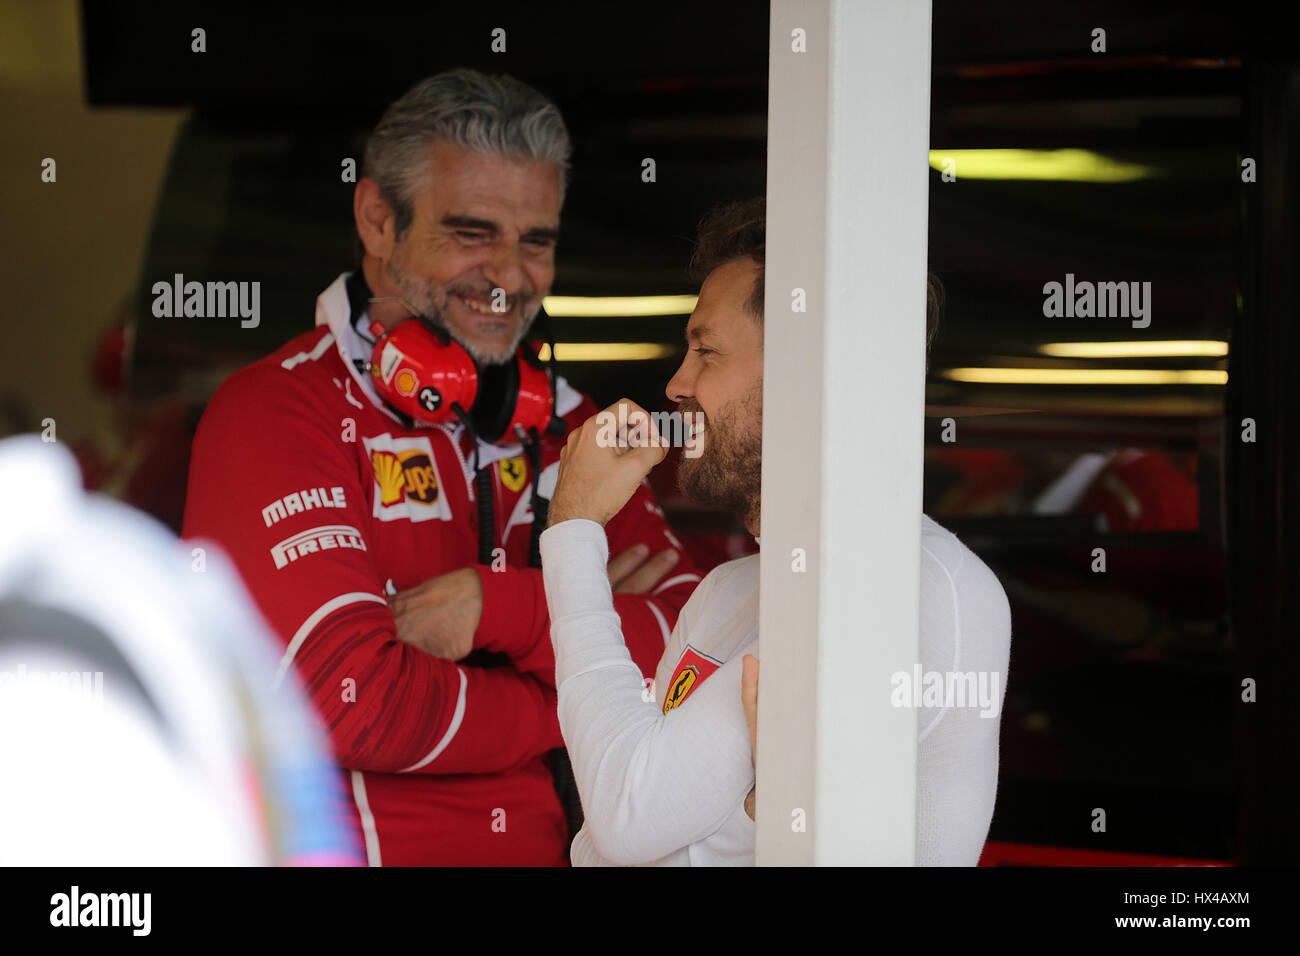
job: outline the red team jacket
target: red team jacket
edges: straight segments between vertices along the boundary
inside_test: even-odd
[[[531,465],[518,447],[486,450],[501,457],[492,464],[497,544],[505,550],[505,570],[479,565],[470,440],[448,428],[406,427],[383,406],[366,377],[350,363],[365,347],[349,323],[342,276],[317,301],[317,328],[229,378],[215,394],[197,430],[190,473],[183,535],[213,539],[229,553],[263,614],[286,645],[280,672],[294,666],[327,724],[372,865],[564,864],[567,828],[545,754],[562,743],[556,713],[555,668],[541,571],[529,568]],[[385,594],[471,564],[479,571],[485,601],[474,647],[506,654],[514,667],[482,668],[439,659],[399,640]],[[629,650],[645,676],[652,678],[676,616],[700,578],[644,483],[607,527],[611,555],[644,541],[654,552],[672,546],[681,560],[649,595],[614,595]],[[572,428],[597,411],[593,402],[561,382],[556,410]],[[551,438],[543,448],[542,494],[550,495],[563,438]]]

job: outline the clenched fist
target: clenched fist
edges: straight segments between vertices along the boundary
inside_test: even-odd
[[[550,507],[548,527],[569,519],[586,518],[604,525],[623,507],[652,468],[663,460],[667,453],[667,443],[659,434],[649,414],[629,399],[621,399],[585,422],[571,433],[562,452],[556,488]]]

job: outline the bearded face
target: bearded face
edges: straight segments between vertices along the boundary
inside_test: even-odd
[[[402,249],[387,262],[386,273],[403,297],[427,319],[443,329],[481,365],[500,365],[510,360],[540,311],[543,297],[527,282],[517,295],[500,297],[496,300],[504,304],[505,311],[493,311],[494,298],[492,286],[480,278],[469,276],[442,285],[416,277],[404,269]]]
[[[748,523],[758,516],[761,488],[762,418],[762,383],[760,379],[747,394],[707,417],[702,439],[703,451],[695,458],[682,457],[678,466],[677,479],[682,490],[692,501],[732,511]],[[681,402],[678,411],[704,414],[694,399]]]

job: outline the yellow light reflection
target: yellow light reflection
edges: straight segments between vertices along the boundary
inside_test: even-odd
[[[1075,369],[964,367],[942,371],[938,375],[955,381],[986,384],[1085,385],[1226,385],[1229,373],[1222,370],[1198,369],[1165,370],[1151,369]]]
[[[951,172],[959,179],[1068,181],[1108,183],[1125,182],[1162,175],[1159,168],[1118,161],[1087,150],[1077,149],[1036,150],[1030,149],[949,149],[930,151],[930,166],[941,172],[945,170],[945,160],[952,160]]]
[[[637,361],[660,359],[672,356],[679,351],[678,347],[658,343],[583,342],[556,343],[556,360],[560,362]],[[544,362],[550,360],[550,347],[543,343],[539,355],[540,360]]]
[[[693,295],[654,295],[650,296],[603,297],[547,296],[543,299],[543,305],[548,315],[560,317],[648,316],[690,314],[694,309],[698,297]]]
[[[1049,343],[1039,346],[1039,351],[1048,356],[1068,358],[1123,358],[1146,357],[1220,357],[1228,355],[1228,342],[1216,340],[1158,340],[1153,341],[1067,342]]]

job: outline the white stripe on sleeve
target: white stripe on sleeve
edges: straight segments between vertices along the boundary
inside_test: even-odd
[[[670,629],[665,618],[653,601],[647,601],[646,604],[653,613],[657,620],[661,629],[665,646],[667,646],[670,636]]]
[[[350,592],[332,598],[310,615],[293,636],[282,657],[273,682],[273,687],[278,687],[282,681],[299,649],[316,626],[328,615],[338,609],[354,603],[371,602],[387,605],[387,600],[383,597],[367,592]]]
[[[450,725],[443,737],[428,755],[418,762],[399,771],[403,773],[411,772],[422,768],[436,758],[448,745],[454,737],[462,723],[466,707],[466,699],[467,677],[465,671],[458,667],[460,682],[459,693],[455,711]]]
[[[662,582],[652,590],[651,594],[657,594],[680,583],[688,581],[700,582],[700,575],[693,573],[686,573],[670,578]]]
[[[379,844],[374,818],[369,806],[363,776],[360,771],[352,770],[351,777],[353,794],[359,813],[365,841],[368,866],[377,867],[382,866]]]

